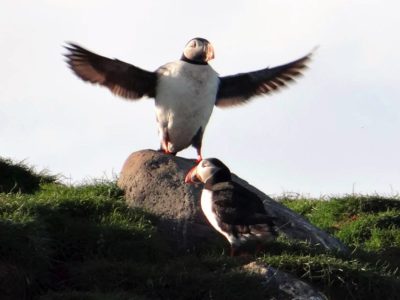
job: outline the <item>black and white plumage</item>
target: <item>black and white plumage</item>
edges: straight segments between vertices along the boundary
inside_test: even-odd
[[[231,246],[231,255],[234,256],[255,247],[259,250],[268,242],[272,240],[276,235],[274,228],[273,218],[267,214],[262,201],[255,193],[232,181],[230,170],[218,159],[213,158],[202,160],[199,164],[190,170],[185,179],[185,183],[203,182],[204,186],[201,197],[201,207],[203,212],[211,225],[227,239]]]
[[[306,66],[306,62],[310,59],[311,53],[297,60],[287,64],[271,68],[229,76],[219,77],[217,73],[208,63],[214,56],[214,49],[208,41],[202,38],[194,38],[186,44],[181,59],[164,65],[153,72],[147,71],[122,61],[98,55],[74,43],[70,43],[66,48],[68,52],[65,56],[70,67],[76,75],[85,81],[104,86],[117,95],[127,99],[136,100],[144,97],[155,98],[156,111],[161,147],[166,153],[176,153],[192,145],[197,149],[199,162],[201,158],[201,150],[203,134],[212,113],[214,106],[227,107],[244,104],[256,96],[266,94],[278,90],[294,80]]]

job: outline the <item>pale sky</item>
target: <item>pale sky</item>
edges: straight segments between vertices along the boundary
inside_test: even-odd
[[[248,105],[231,109],[215,109],[206,131],[203,143],[203,156],[220,158],[237,174],[269,195],[293,193],[315,196],[353,193],[394,195],[400,192],[400,101],[399,97],[400,51],[400,5],[398,1],[384,0],[344,0],[176,1],[66,1],[41,0],[31,1],[1,0],[0,5],[0,156],[26,161],[40,169],[47,168],[53,173],[62,173],[68,183],[78,183],[91,178],[111,177],[119,172],[125,160],[132,151],[159,147],[153,100],[126,101],[111,94],[107,89],[85,83],[71,73],[62,57],[64,41],[72,41],[100,54],[120,59],[150,71],[167,62],[179,59],[184,46],[189,39],[199,36],[208,39],[215,46],[216,58],[210,65],[223,76],[278,65],[298,58],[319,45],[310,67],[295,85],[279,93],[255,99]],[[195,150],[190,148],[179,154],[185,157],[196,158]]]

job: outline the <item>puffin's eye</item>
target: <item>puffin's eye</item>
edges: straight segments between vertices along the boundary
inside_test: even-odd
[[[197,46],[196,41],[194,40],[190,42],[189,47],[194,48]]]

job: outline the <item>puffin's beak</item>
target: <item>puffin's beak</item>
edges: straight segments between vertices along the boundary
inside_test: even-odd
[[[211,44],[207,44],[205,53],[206,55],[206,61],[209,61],[215,58],[214,49],[212,45]]]
[[[198,179],[197,172],[197,165],[194,166],[194,167],[190,169],[185,178],[185,183],[190,184],[194,183],[198,183],[201,181]]]

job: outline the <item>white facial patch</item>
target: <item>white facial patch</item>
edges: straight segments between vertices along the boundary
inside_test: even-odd
[[[200,177],[203,183],[207,182],[207,181],[220,169],[216,167],[208,161],[207,160],[203,160],[199,165],[197,168],[197,173]]]

